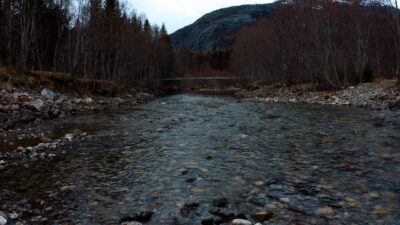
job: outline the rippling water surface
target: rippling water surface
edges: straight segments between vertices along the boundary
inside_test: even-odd
[[[141,211],[153,211],[154,215],[148,224],[199,224],[202,219],[213,217],[210,212],[212,200],[224,197],[228,199],[233,213],[249,215],[262,210],[266,206],[275,213],[270,224],[400,224],[400,118],[398,113],[373,111],[351,108],[327,106],[284,104],[263,104],[239,101],[222,97],[177,95],[159,99],[137,108],[122,110],[118,112],[73,117],[46,125],[51,130],[78,128],[89,131],[92,137],[69,150],[67,154],[54,162],[37,163],[29,169],[11,168],[1,176],[0,190],[10,193],[6,201],[10,205],[24,199],[46,202],[55,209],[47,215],[52,224],[118,224],[119,219]],[[76,185],[76,193],[58,198],[52,196],[52,192],[66,185]],[[187,215],[182,215],[181,209],[186,203],[197,201],[200,205]],[[317,211],[327,207],[333,211],[324,216]]]

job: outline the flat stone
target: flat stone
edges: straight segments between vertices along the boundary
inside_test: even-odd
[[[232,222],[233,225],[252,225],[252,222],[247,220],[241,219],[234,219]]]
[[[124,222],[120,224],[122,225],[142,225],[142,223],[134,221],[130,222]]]

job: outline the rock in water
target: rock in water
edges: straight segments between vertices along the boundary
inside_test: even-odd
[[[0,215],[0,225],[6,225],[8,221],[7,220],[6,218]]]
[[[67,134],[63,137],[69,141],[72,141],[74,137],[74,135],[72,134]]]
[[[247,220],[241,219],[234,219],[232,222],[233,225],[252,225],[252,222]]]
[[[14,220],[18,219],[19,216],[18,213],[14,213],[16,212],[12,213],[11,212],[10,217],[13,221]]]
[[[321,217],[325,217],[329,218],[333,216],[334,212],[331,207],[326,206],[324,207],[318,208],[316,212],[316,215]]]
[[[132,217],[126,217],[121,219],[120,222],[122,224],[129,222],[137,222],[146,223],[150,221],[152,217],[153,213],[154,212],[148,211],[144,211],[146,212],[141,212],[137,213]]]
[[[265,221],[269,220],[273,217],[273,213],[271,212],[258,212],[260,213],[256,213],[252,215],[252,218],[258,222],[262,222],[261,223]]]
[[[45,104],[43,100],[39,99],[37,100],[30,103],[29,102],[29,106],[37,111],[40,111],[38,112],[42,111],[45,106]]]
[[[76,187],[74,186],[63,186],[65,187],[61,187],[60,190],[65,193],[71,193],[75,192]]]
[[[213,200],[212,205],[213,203],[213,206],[222,208],[226,206],[228,204],[228,200],[225,198],[221,198]]]
[[[55,93],[50,90],[46,88],[42,90],[41,93],[42,96],[49,100],[52,100],[53,101],[56,95]]]
[[[120,224],[122,225],[141,225],[143,224],[138,222],[132,221],[134,222],[124,222]]]

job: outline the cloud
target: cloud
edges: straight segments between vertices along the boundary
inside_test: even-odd
[[[157,0],[128,0],[131,6],[139,13],[144,13],[152,23],[160,24],[165,23],[168,31],[173,32],[178,29],[190,24],[206,13],[222,8],[236,5],[249,4],[258,4],[271,2],[271,0],[201,0],[167,0],[163,1]]]

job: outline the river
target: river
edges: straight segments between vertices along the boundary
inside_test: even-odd
[[[33,220],[32,224],[70,224],[99,225],[118,224],[121,218],[131,216],[138,212],[151,211],[153,215],[147,224],[201,224],[202,220],[212,218],[216,221],[224,222],[216,211],[250,219],[253,213],[267,210],[274,213],[268,224],[400,224],[400,115],[395,112],[331,106],[292,104],[264,104],[252,102],[245,102],[227,97],[207,96],[182,94],[161,98],[138,107],[122,109],[117,112],[108,112],[76,116],[42,124],[47,130],[58,133],[76,128],[89,132],[89,138],[66,148],[67,153],[50,162],[37,162],[29,168],[11,167],[0,174],[0,211],[16,211],[24,219]],[[219,209],[212,205],[213,200],[226,198],[228,205]],[[60,193],[59,189],[68,184],[76,187],[73,193]]]

